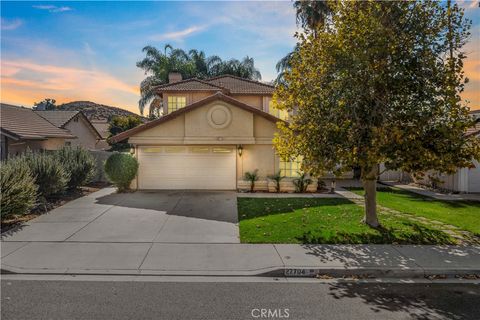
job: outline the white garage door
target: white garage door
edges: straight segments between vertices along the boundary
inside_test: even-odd
[[[163,146],[159,147],[139,147],[139,177],[138,181],[140,189],[200,189],[223,190],[231,190],[236,189],[236,151],[235,147],[214,146]]]

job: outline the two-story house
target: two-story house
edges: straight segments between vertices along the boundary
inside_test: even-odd
[[[194,79],[182,80],[180,73],[171,74],[169,83],[158,87],[157,90],[163,101],[163,116],[157,119],[113,137],[114,141],[128,140],[135,148],[135,155],[139,162],[139,172],[133,187],[140,189],[205,189],[232,190],[249,186],[243,179],[245,172],[257,169],[260,177],[256,185],[258,189],[267,189],[267,176],[279,171],[288,178],[297,176],[300,164],[298,161],[284,161],[275,152],[272,142],[278,121],[286,120],[288,113],[273,108],[271,101],[274,90],[273,86],[259,82],[226,75],[204,80]]]

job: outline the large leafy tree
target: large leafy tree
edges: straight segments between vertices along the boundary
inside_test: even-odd
[[[329,3],[332,13],[329,25],[299,36],[299,45],[291,60],[291,70],[285,73],[286,85],[279,85],[275,95],[277,107],[296,111],[289,124],[279,124],[280,130],[274,141],[278,152],[285,157],[303,156],[303,169],[315,175],[328,171],[343,172],[357,166],[361,168],[361,178],[365,191],[365,222],[372,227],[380,226],[376,212],[376,181],[379,175],[379,163],[385,163],[388,169],[399,169],[414,173],[429,170],[452,173],[459,167],[469,166],[474,157],[480,157],[479,138],[465,136],[465,131],[472,123],[467,107],[460,98],[466,80],[462,71],[465,55],[461,50],[469,35],[470,22],[463,18],[463,10],[455,5],[433,1],[337,1]]]
[[[128,116],[114,116],[110,121],[108,130],[109,132],[109,138],[116,135],[128,130],[136,127],[142,124],[142,120],[137,116],[130,115]],[[124,141],[122,142],[112,143],[108,138],[107,140],[111,147],[111,151],[123,151],[129,149],[131,145]]]
[[[168,82],[168,74],[173,71],[178,72],[182,74],[183,79],[196,78],[204,79],[210,77],[227,74],[253,80],[261,80],[261,74],[255,66],[253,58],[247,56],[241,61],[236,59],[224,60],[217,56],[207,56],[204,52],[193,49],[187,52],[181,49],[175,48],[167,44],[162,51],[152,46],[147,46],[142,49],[146,56],[141,61],[137,62],[137,66],[145,71],[146,77],[141,83],[140,87],[141,97],[139,101],[139,110],[143,114],[145,107],[149,105],[149,116],[152,117],[157,113],[159,104],[154,87]]]

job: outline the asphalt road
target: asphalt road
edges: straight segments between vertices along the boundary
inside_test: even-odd
[[[7,277],[2,280],[1,319],[63,319],[102,319],[210,319],[356,319],[480,319],[480,284],[439,284],[351,283],[326,283],[246,282],[173,282],[143,281],[90,281],[12,280]]]

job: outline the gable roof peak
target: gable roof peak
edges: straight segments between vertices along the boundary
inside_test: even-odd
[[[198,78],[190,78],[183,80],[175,82],[163,84],[155,87],[155,90],[162,91],[216,91],[220,90],[228,92],[226,88],[214,84]]]
[[[201,107],[210,103],[219,100],[225,102],[260,116],[272,122],[285,122],[285,121],[254,107],[244,103],[230,96],[226,95],[221,92],[217,92],[209,96],[161,117],[129,130],[123,132],[110,138],[111,142],[120,142],[139,132],[146,130],[178,117],[179,116],[197,108]]]

